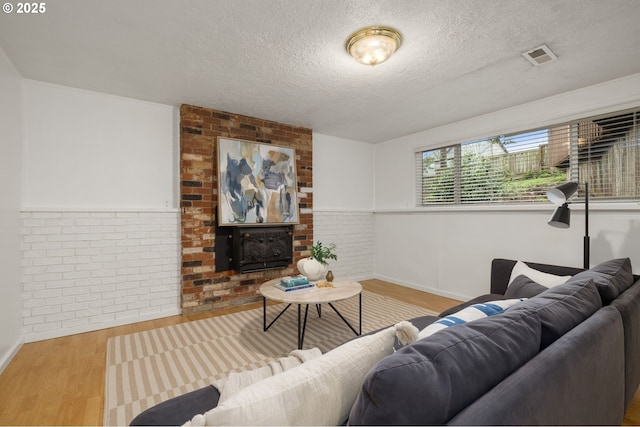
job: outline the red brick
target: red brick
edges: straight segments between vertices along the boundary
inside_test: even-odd
[[[191,105],[181,105],[180,139],[181,159],[181,181],[194,181],[203,183],[200,187],[180,186],[181,195],[202,195],[201,200],[184,200],[181,217],[182,229],[181,239],[183,248],[196,248],[213,247],[213,239],[205,239],[204,235],[213,236],[216,228],[205,224],[204,220],[212,224],[215,219],[214,212],[218,202],[217,161],[217,141],[219,137],[268,142],[275,145],[295,148],[298,178],[307,187],[312,187],[312,129],[289,125]],[[215,254],[207,251],[183,255],[182,261],[200,261],[200,266],[182,268],[182,275],[199,274],[200,279],[211,279],[230,291],[228,295],[216,298],[211,291],[204,292],[201,286],[194,286],[193,281],[184,279],[182,285],[183,303],[198,304],[193,307],[183,307],[183,314],[219,309],[260,300],[257,288],[266,279],[295,272],[294,264],[278,272],[270,271],[262,277],[249,279],[244,275],[231,271],[218,272],[199,270],[215,267]],[[295,242],[295,246],[309,246],[313,241],[313,215],[305,214],[300,217],[300,223],[305,225],[304,229],[294,229],[294,238],[299,235],[303,237]],[[200,155],[202,160],[182,160],[183,154]],[[307,207],[312,207],[313,195],[311,192],[304,201]],[[300,251],[294,251],[295,262],[303,256]]]

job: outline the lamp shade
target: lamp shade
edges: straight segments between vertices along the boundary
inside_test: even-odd
[[[547,191],[547,196],[548,200],[557,205],[561,205],[565,203],[573,194],[575,194],[578,188],[578,183],[574,182],[567,182],[551,189]]]
[[[590,248],[589,225],[589,184],[586,182],[580,184],[576,182],[567,182],[549,190],[547,193],[547,199],[558,206],[547,223],[551,226],[565,229],[570,227],[570,211],[568,205],[570,202],[567,200],[576,193],[579,185],[584,185],[584,202],[585,206],[584,215],[585,233],[583,241],[583,261],[584,269],[589,269],[590,263]]]
[[[565,203],[558,207],[557,207],[552,216],[548,222],[549,225],[558,228],[569,228],[570,224],[570,210],[567,203]]]

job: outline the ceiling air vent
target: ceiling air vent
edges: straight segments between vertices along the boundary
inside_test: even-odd
[[[542,45],[538,47],[524,53],[522,55],[535,66],[539,66],[545,63],[557,60],[557,57],[551,50],[547,45]]]

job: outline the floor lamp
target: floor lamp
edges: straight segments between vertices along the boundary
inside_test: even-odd
[[[547,199],[558,206],[548,222],[549,225],[559,228],[569,228],[570,224],[570,210],[567,204],[572,203],[567,200],[576,193],[579,185],[583,185],[585,189],[584,204],[585,202],[585,234],[583,240],[583,265],[585,269],[589,269],[590,265],[590,248],[589,225],[589,194],[588,183],[567,182],[551,189],[547,193]]]

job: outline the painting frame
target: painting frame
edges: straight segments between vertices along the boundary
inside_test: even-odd
[[[226,137],[217,137],[218,226],[261,226],[299,224],[299,219],[296,156],[295,148],[271,144]]]

